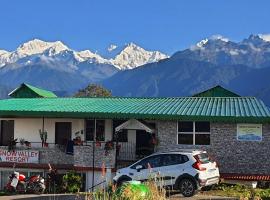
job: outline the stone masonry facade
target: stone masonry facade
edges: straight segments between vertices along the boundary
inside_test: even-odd
[[[270,124],[263,124],[262,129],[263,138],[261,142],[246,142],[237,140],[237,123],[210,123],[210,145],[177,145],[177,121],[157,121],[157,129],[159,141],[158,151],[168,151],[191,148],[196,149],[200,149],[207,150],[211,157],[213,157],[218,163],[221,173],[257,174],[270,175]]]
[[[75,166],[86,167],[92,167],[93,165],[93,144],[90,144],[86,146],[74,146],[74,164]],[[103,144],[99,147],[95,146],[95,154],[94,167],[97,168],[101,168],[104,162],[106,168],[114,168],[115,166],[115,156],[116,152],[115,148],[106,152],[104,149],[104,145],[106,144]]]

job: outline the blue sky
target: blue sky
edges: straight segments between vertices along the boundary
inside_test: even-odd
[[[70,47],[76,50],[90,49],[94,51],[102,52],[111,44],[122,45],[128,42],[134,42],[148,49],[160,50],[166,53],[171,54],[176,51],[185,48],[206,37],[217,34],[222,35],[236,41],[248,36],[252,33],[270,33],[269,19],[270,19],[270,0],[158,0],[0,0],[0,49],[13,50],[20,44],[31,39],[36,38],[50,41],[61,40]]]

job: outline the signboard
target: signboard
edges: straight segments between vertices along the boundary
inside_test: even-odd
[[[6,162],[23,163],[38,163],[39,161],[39,151],[25,150],[19,150],[9,151],[4,149],[0,149],[0,162]]]
[[[237,140],[242,141],[262,141],[262,124],[237,124]]]

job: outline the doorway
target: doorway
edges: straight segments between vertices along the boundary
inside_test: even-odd
[[[0,134],[1,132],[0,141],[0,145],[3,146],[8,146],[10,142],[10,141],[14,139],[14,120],[1,120],[1,127]]]
[[[144,130],[136,130],[136,158],[139,159],[144,157],[153,153],[154,150],[153,145],[151,145],[152,134],[150,133],[148,133]]]
[[[67,145],[67,142],[72,139],[71,138],[72,124],[71,122],[56,122],[55,125],[55,144],[63,145]]]

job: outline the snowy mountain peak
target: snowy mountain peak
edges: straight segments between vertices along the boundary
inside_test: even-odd
[[[82,50],[84,51],[76,52],[76,55],[80,57],[82,60],[80,61],[85,61],[87,60],[92,63],[92,62],[103,63],[108,63],[110,62],[106,59],[102,57],[96,53],[94,53],[89,50]]]
[[[270,42],[270,34],[259,34],[258,36],[262,39],[267,42]]]
[[[213,35],[208,38],[206,38],[202,40],[195,45],[191,46],[191,48],[189,49],[193,50],[204,49],[205,45],[206,45],[210,43],[216,43],[218,42],[225,43],[229,42],[229,39],[221,35]]]
[[[204,39],[197,43],[196,46],[199,48],[203,48],[204,45],[207,44],[208,40],[207,38],[205,39]]]
[[[63,44],[63,43],[59,41],[53,42],[47,42],[37,39],[33,39],[19,46],[16,51],[18,55],[29,55],[40,54],[49,49],[53,49],[51,51],[55,54],[68,49],[68,47]]]
[[[5,50],[0,50],[0,56],[1,56],[5,54],[9,54],[11,53]]]
[[[129,43],[124,46],[124,47],[120,53],[113,59],[111,59],[112,63],[120,69],[130,69],[149,63],[156,62],[163,59],[168,58],[168,56],[160,52],[156,51],[148,51],[139,46],[134,43]]]
[[[216,41],[229,42],[229,39],[223,36],[218,34],[219,35],[212,35],[209,39],[209,40]]]

